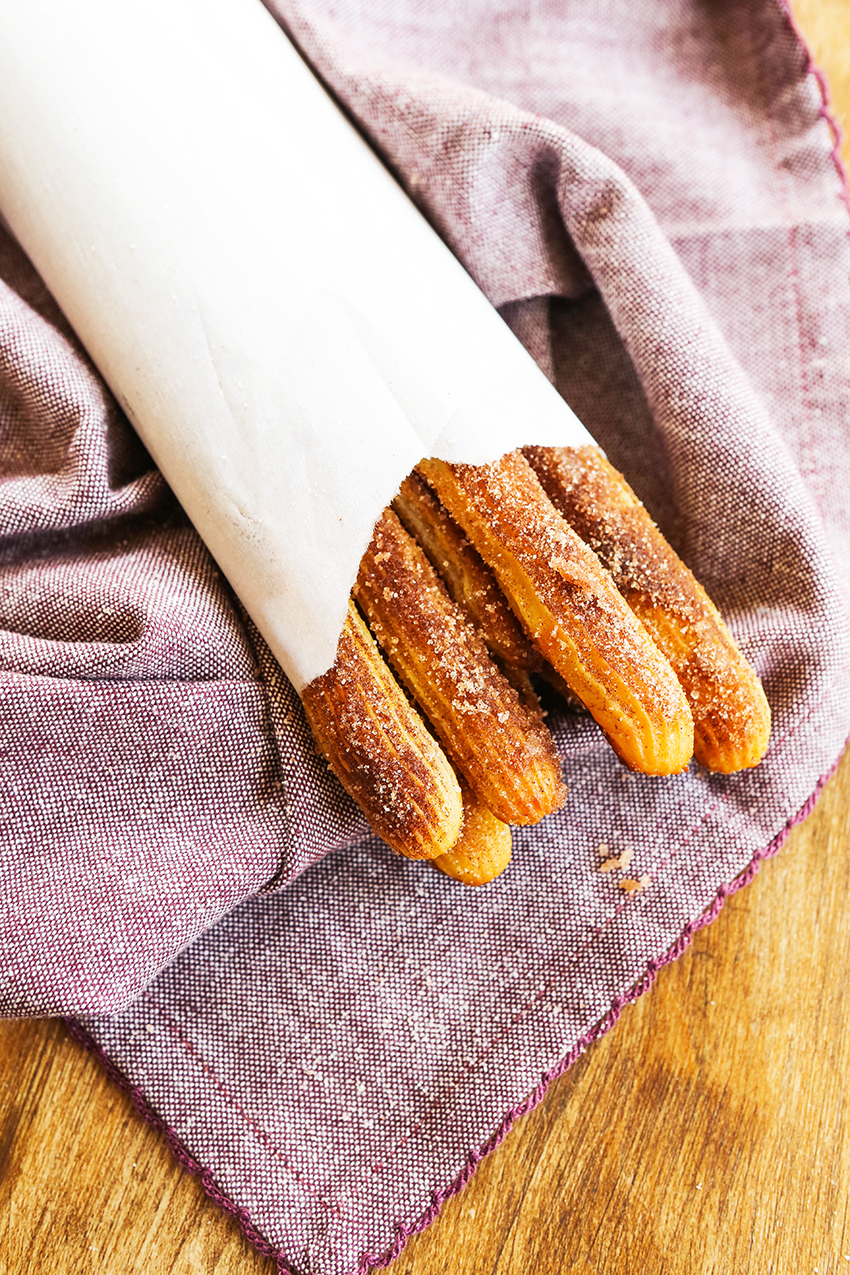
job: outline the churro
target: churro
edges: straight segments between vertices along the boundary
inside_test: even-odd
[[[419,474],[414,473],[406,479],[393,503],[393,507],[403,525],[424,551],[445,585],[450,596],[476,626],[491,654],[516,688],[524,695],[531,690],[529,674],[541,672],[544,662],[527,637],[504,597],[492,572],[439,501],[431,488]]]
[[[372,829],[393,849],[412,859],[429,859],[448,853],[458,839],[463,821],[463,806],[459,782],[447,758],[392,676],[354,604],[350,603],[333,668],[310,683],[301,694],[304,708],[318,746],[341,783],[363,811]]]
[[[303,703],[320,748],[379,836],[411,858],[429,858],[447,875],[474,886],[494,879],[511,861],[511,824],[535,823],[564,802],[559,761],[532,689],[530,675],[547,677],[586,704],[626,766],[649,774],[673,774],[685,768],[694,749],[700,763],[725,773],[758,763],[767,747],[771,718],[763,690],[701,586],[674,553],[630,488],[596,449],[527,449],[481,467],[425,460],[379,520],[352,591],[372,630],[371,634],[352,601],[333,668],[306,687]],[[384,656],[424,715],[427,727],[391,673]]]
[[[693,723],[688,703],[675,674],[596,557],[553,506],[526,459],[516,451],[486,466],[469,466],[428,459],[419,468],[487,564],[492,568],[501,588],[529,636],[597,720],[618,756],[632,769],[654,774],[677,773],[686,767],[693,750]]]
[[[728,773],[756,765],[763,758],[770,738],[770,709],[758,677],[736,645],[717,610],[695,577],[670,547],[626,481],[595,448],[553,449],[535,447],[524,450],[547,494],[577,534],[594,550],[628,603],[672,665],[688,699],[694,721],[695,759],[711,770]]]
[[[511,859],[511,828],[500,820],[485,806],[476,800],[467,789],[463,788],[464,820],[461,834],[451,851],[432,860],[433,865],[447,875],[469,886],[487,885],[506,869]]]
[[[484,642],[451,598],[420,547],[406,532],[395,514],[388,509],[379,521],[361,566],[354,593],[378,642],[399,677],[417,701],[450,758],[478,799],[507,824],[534,824],[562,804],[565,796],[558,756],[540,714],[524,702],[489,657]]]

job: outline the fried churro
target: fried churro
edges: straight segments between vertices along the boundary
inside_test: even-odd
[[[489,657],[484,641],[452,600],[419,545],[405,531],[396,515],[388,509],[379,521],[361,566],[354,594],[388,660],[416,700],[450,758],[477,798],[507,824],[534,824],[562,804],[565,796],[557,753],[539,712],[522,702],[518,694]]]
[[[501,874],[510,864],[512,843],[510,827],[500,820],[485,806],[476,800],[467,789],[463,788],[464,820],[461,834],[451,851],[432,860],[433,865],[448,876],[469,886],[478,886],[487,884]]]
[[[525,457],[516,452],[486,466],[453,465],[437,460],[426,460],[419,468],[495,575],[502,590],[532,640],[595,717],[617,754],[632,769],[654,774],[675,774],[686,767],[693,750],[693,723],[688,703],[673,671],[594,554],[554,508]]]
[[[431,859],[442,872],[469,885],[485,884],[504,870],[511,858],[511,824],[535,823],[565,800],[559,762],[529,678],[542,675],[577,696],[596,718],[618,756],[632,769],[662,776],[684,770],[693,752],[709,769],[730,772],[758,763],[767,747],[771,716],[761,686],[701,586],[670,548],[631,489],[595,448],[574,449],[527,448],[482,467],[424,460],[377,524],[352,592],[372,631],[351,602],[334,667],[304,690],[304,704],[319,747],[378,835],[407,857]],[[384,656],[424,715],[424,722],[391,673]]]
[[[463,806],[459,782],[447,758],[395,681],[354,604],[350,603],[333,668],[310,683],[302,693],[302,702],[319,749],[342,784],[362,810],[373,830],[396,851],[412,859],[431,859],[447,853],[457,841],[463,821]]]
[[[763,758],[770,738],[770,709],[758,677],[736,645],[718,611],[694,576],[671,548],[625,480],[595,448],[534,448],[524,450],[547,494],[577,534],[594,550],[628,603],[671,664],[687,696],[694,721],[695,757],[707,769],[728,773],[756,765]]]
[[[393,503],[394,510],[410,535],[417,541],[440,576],[454,602],[461,607],[480,633],[491,654],[516,688],[524,695],[531,690],[529,673],[540,673],[544,662],[529,640],[510,608],[493,574],[421,476],[415,473],[406,479]]]

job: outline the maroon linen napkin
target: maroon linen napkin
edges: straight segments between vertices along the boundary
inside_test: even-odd
[[[633,485],[715,599],[764,680],[775,718],[768,759],[750,774],[647,779],[624,771],[589,720],[560,710],[551,716],[570,792],[565,810],[516,836],[514,864],[504,878],[475,893],[391,854],[373,838],[313,753],[296,700],[15,244],[3,241],[0,529],[0,727],[4,757],[0,1005],[6,1014],[72,1013],[206,1184],[285,1271],[347,1275],[393,1255],[554,1076],[585,1048],[783,838],[836,760],[850,728],[845,587],[834,567],[850,553],[847,200],[819,82],[784,10],[771,0],[711,4],[601,0],[573,6],[380,0],[366,7],[294,0],[271,8]],[[630,848],[629,876],[649,882],[631,896],[599,862]]]

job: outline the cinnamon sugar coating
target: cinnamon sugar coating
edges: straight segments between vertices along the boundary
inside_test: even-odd
[[[450,758],[477,798],[507,824],[533,824],[563,804],[566,792],[561,779],[560,762],[540,714],[524,702],[490,658],[482,638],[453,601],[419,545],[406,532],[395,514],[387,509],[377,524],[369,549],[363,559],[354,592],[384,653],[423,711]]]
[[[534,709],[539,709],[539,701],[532,677],[540,679],[550,686],[573,711],[583,710],[584,706],[529,639],[507,602],[492,571],[473,547],[421,474],[415,472],[404,481],[393,506],[403,525],[423,549],[454,600],[478,629],[494,659],[525,702]]]
[[[618,755],[632,769],[654,774],[677,773],[686,767],[693,750],[693,723],[689,707],[675,674],[641,623],[627,605],[598,559],[553,506],[525,457],[515,452],[485,466],[451,465],[434,459],[423,462],[419,469],[495,575],[502,590],[531,639],[595,717]]]
[[[417,541],[440,576],[450,596],[477,628],[489,650],[513,685],[523,692],[529,687],[528,673],[541,671],[544,662],[528,639],[510,608],[491,571],[420,475],[415,473],[405,480],[393,504],[394,510],[410,535]]]
[[[386,510],[376,527],[353,593],[372,627],[368,629],[352,601],[333,668],[306,688],[302,697],[318,745],[377,833],[394,849],[412,858],[431,858],[443,872],[468,884],[485,884],[508,866],[511,848],[510,824],[534,823],[564,802],[559,762],[528,676],[547,674],[587,705],[626,766],[649,774],[672,774],[685,768],[694,749],[701,764],[726,773],[757,764],[769,741],[770,713],[761,685],[702,588],[667,544],[627,484],[594,447],[578,449],[527,448],[484,466],[452,465],[429,459],[403,485],[394,511]],[[385,664],[376,640],[426,717],[427,727]]]
[[[457,841],[464,817],[459,782],[445,755],[392,676],[354,604],[350,603],[333,668],[309,684],[302,693],[304,708],[318,746],[343,786],[363,811],[373,831],[398,852],[412,859],[430,859],[447,853]]]
[[[771,713],[762,687],[701,585],[668,544],[622,476],[594,447],[577,449],[528,448],[525,452],[549,497],[580,537],[590,545],[610,573],[627,603],[640,618],[673,667],[688,698],[694,720],[696,759],[710,770],[729,773],[758,764],[768,747]]]
[[[469,886],[478,886],[487,884],[501,874],[509,865],[511,858],[511,829],[463,787],[464,821],[460,837],[450,852],[431,861],[433,865],[447,875]]]

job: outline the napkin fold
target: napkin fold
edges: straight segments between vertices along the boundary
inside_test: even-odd
[[[820,83],[784,9],[770,0],[707,5],[609,0],[573,7],[395,2],[343,7],[293,1],[272,10],[632,485],[717,602],[764,681],[775,717],[768,758],[752,773],[649,779],[624,772],[590,721],[561,710],[550,717],[570,792],[565,810],[517,836],[511,872],[480,892],[466,891],[378,844],[312,752],[296,700],[18,248],[4,239],[0,613],[4,818],[1,1005],[7,1014],[80,1013],[80,1030],[167,1128],[171,1142],[284,1271],[347,1275],[394,1256],[523,1109],[617,1014],[782,839],[837,758],[850,728],[846,584],[835,569],[850,549],[845,493],[850,485],[847,198]],[[630,896],[599,863],[630,848],[629,875],[650,883]]]

